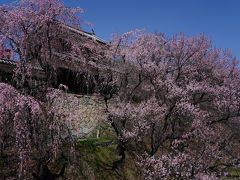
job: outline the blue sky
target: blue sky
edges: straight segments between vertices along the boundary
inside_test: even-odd
[[[91,23],[95,26],[95,34],[105,40],[109,40],[112,33],[120,32],[123,33],[136,28],[141,29],[145,28],[148,32],[162,32],[169,37],[170,37],[174,34],[181,32],[188,36],[200,35],[198,34],[203,33],[208,37],[212,39],[213,45],[219,48],[228,48],[232,50],[233,55],[240,59],[240,25],[239,21],[240,17],[240,0],[63,0],[66,6],[74,7],[79,6],[86,12],[83,18]],[[1,0],[0,4],[12,2],[10,0]],[[84,29],[89,31],[89,28],[84,27]]]
[[[198,35],[203,32],[208,37],[212,39],[214,46],[225,49],[226,48],[231,49],[233,54],[239,59],[240,57],[240,0],[64,0],[65,6],[79,6],[85,10],[85,14],[84,18],[95,25],[95,33],[99,36],[106,40],[108,40],[112,33],[119,32],[123,33],[133,29],[139,28],[140,29],[144,28],[148,31],[154,32],[155,31],[164,33],[170,37],[174,34],[181,32],[188,36]]]

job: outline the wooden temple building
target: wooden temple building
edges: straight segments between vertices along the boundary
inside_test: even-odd
[[[0,82],[2,82],[11,83],[12,81],[13,72],[19,62],[13,53],[10,49],[3,48],[3,45],[0,45]],[[57,76],[58,84],[64,84],[68,86],[71,91],[73,91],[81,93],[85,93],[86,89],[87,88],[82,85],[77,84],[78,87],[76,87],[76,72],[74,72],[74,69],[72,65],[69,66],[69,68],[66,68],[66,64],[64,65],[59,64],[58,66],[57,64]],[[82,36],[86,38],[90,41],[94,40],[96,42],[106,47],[108,43],[98,37],[93,33],[89,33],[85,31],[76,29],[72,27],[65,25],[64,26],[67,30],[77,34],[77,35]],[[33,83],[38,84],[38,83],[43,82],[46,77],[46,76],[43,70],[40,66],[34,66],[33,71]],[[99,66],[103,67],[104,65],[107,70],[108,66],[105,64],[97,64],[93,61],[89,61],[88,64],[89,65],[94,69],[98,68]],[[84,77],[80,75],[78,78],[78,83],[85,83],[84,82]],[[55,56],[63,57],[65,56],[63,53],[55,52],[54,53]],[[77,65],[78,64],[73,65],[76,67]]]

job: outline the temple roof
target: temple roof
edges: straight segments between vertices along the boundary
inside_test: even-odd
[[[5,59],[0,58],[0,63],[12,65],[16,66],[15,65],[18,63],[16,61]]]
[[[92,39],[96,40],[96,41],[104,44],[108,44],[108,42],[96,36],[95,33],[90,33],[83,30],[80,30],[65,24],[61,23],[62,26],[72,31],[73,32],[80,34],[84,36],[89,37]]]

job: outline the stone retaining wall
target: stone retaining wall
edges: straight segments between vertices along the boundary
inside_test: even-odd
[[[68,118],[71,114],[72,119],[66,121],[68,127],[70,128],[72,135],[76,136],[79,139],[94,137],[96,137],[97,131],[98,130],[103,127],[104,122],[106,118],[105,107],[101,98],[96,96],[92,96],[68,94],[67,97],[67,102],[68,103],[64,104],[63,109],[59,109],[59,113],[64,113],[65,117]],[[56,104],[60,103],[62,97],[56,99],[54,103]],[[101,129],[100,131],[100,137],[101,135]]]

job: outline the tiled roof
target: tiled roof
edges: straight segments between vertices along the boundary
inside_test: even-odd
[[[2,63],[16,66],[17,62],[16,61],[4,59],[0,58],[0,63]]]
[[[89,37],[101,43],[105,44],[109,43],[108,42],[96,36],[95,34],[91,33],[81,30],[77,29],[65,24],[61,24],[62,26],[76,33],[80,34],[84,36]]]
[[[0,58],[0,63],[9,65],[16,66],[18,62],[19,61],[16,61],[5,59]],[[42,71],[43,69],[39,66],[34,66],[33,69]]]

